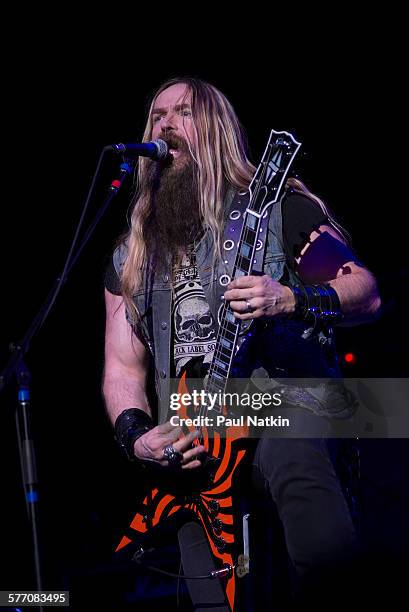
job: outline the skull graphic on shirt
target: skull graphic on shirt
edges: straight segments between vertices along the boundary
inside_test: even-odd
[[[186,342],[191,342],[207,340],[212,336],[213,329],[212,324],[212,318],[210,310],[206,300],[200,297],[195,297],[190,299],[181,301],[176,308],[176,333],[179,341]]]

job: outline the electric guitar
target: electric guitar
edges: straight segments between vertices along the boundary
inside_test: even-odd
[[[244,574],[243,560],[235,560],[235,519],[233,511],[232,481],[233,475],[246,454],[246,449],[239,441],[248,434],[245,427],[228,427],[223,436],[215,427],[210,431],[203,426],[198,442],[206,447],[206,459],[199,475],[197,470],[185,471],[180,476],[173,473],[172,482],[159,482],[145,498],[130,525],[129,536],[123,536],[116,550],[120,550],[133,541],[132,534],[147,534],[162,521],[184,509],[192,511],[199,519],[206,533],[216,563],[225,572],[225,592],[230,607],[233,612],[236,587],[236,577]],[[240,238],[236,246],[237,252],[231,276],[219,281],[226,286],[232,279],[252,274],[254,257],[259,245],[260,223],[268,208],[277,202],[281,196],[289,169],[301,145],[290,133],[271,130],[270,136],[260,163],[249,186],[249,204],[244,214]],[[214,353],[205,382],[204,397],[225,392],[236,353],[242,321],[236,319],[228,303],[223,303],[219,311],[219,326]],[[199,412],[201,417],[211,414],[223,413],[223,406],[211,406],[205,401],[200,404]],[[186,371],[179,381],[178,389],[179,397],[184,393],[189,393]],[[181,419],[188,419],[188,411],[185,405],[181,405],[178,414]],[[197,428],[193,426],[186,428],[193,430]]]

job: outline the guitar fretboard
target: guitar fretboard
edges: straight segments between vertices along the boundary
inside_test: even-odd
[[[235,318],[232,310],[229,305],[225,302],[220,314],[220,324],[217,336],[216,346],[212,362],[209,369],[207,383],[205,389],[206,393],[224,393],[226,388],[227,382],[235,352],[239,332],[240,332],[241,321]],[[239,242],[239,246],[235,260],[232,273],[232,278],[237,278],[241,276],[250,275],[252,270],[259,232],[260,216],[248,211],[245,215],[243,226]],[[213,410],[217,410],[216,406]]]

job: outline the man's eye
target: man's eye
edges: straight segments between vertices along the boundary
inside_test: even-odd
[[[182,111],[181,112],[182,116],[185,117],[190,117],[192,116],[192,112],[190,110],[186,110],[186,109]]]
[[[161,116],[159,115],[155,115],[153,118],[153,123],[154,123],[158,122],[161,118]]]

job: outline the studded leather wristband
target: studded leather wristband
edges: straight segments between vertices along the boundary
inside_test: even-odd
[[[138,408],[131,408],[125,410],[119,414],[114,424],[115,436],[120,446],[129,460],[134,461],[137,459],[134,453],[134,445],[136,440],[154,427],[153,422],[150,416],[144,411]]]
[[[304,320],[310,320],[321,321],[331,325],[340,321],[343,317],[338,294],[332,286],[324,284],[320,285],[306,285],[298,284],[290,287],[295,297],[295,316]]]

